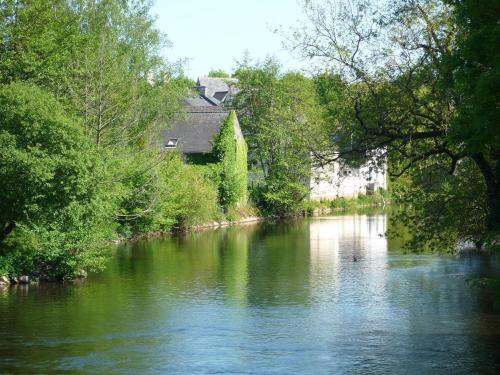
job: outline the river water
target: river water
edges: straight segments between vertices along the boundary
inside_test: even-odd
[[[80,284],[66,285],[46,285],[0,289],[0,374],[345,374],[473,374],[500,373],[500,310],[487,290],[470,287],[467,278],[500,275],[500,261],[482,256],[405,255],[399,251],[400,243],[384,238],[388,223],[386,214],[359,214],[306,219],[277,224],[257,224],[158,240],[151,240],[120,246],[106,271]]]

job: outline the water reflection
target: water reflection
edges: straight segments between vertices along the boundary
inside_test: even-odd
[[[352,215],[346,216],[315,218],[310,223],[310,240],[311,274],[314,279],[319,279],[319,285],[323,284],[323,278],[329,275],[335,275],[337,279],[343,262],[355,262],[377,258],[385,258],[387,251],[387,241],[385,237],[387,219],[385,215]]]
[[[500,316],[487,295],[466,285],[466,277],[500,274],[499,262],[493,259],[403,255],[393,251],[384,234],[388,228],[387,216],[382,214],[360,214],[298,220],[276,224],[265,224],[187,235],[182,237],[133,243],[120,247],[106,272],[93,276],[83,284],[15,288],[0,290],[0,373],[193,373],[363,373],[431,372],[436,373],[492,373],[500,369],[498,342],[500,335]]]

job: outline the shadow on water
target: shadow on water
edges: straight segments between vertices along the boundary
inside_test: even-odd
[[[491,293],[468,285],[467,279],[500,276],[500,263],[497,259],[470,254],[461,257],[402,254],[398,243],[383,236],[389,224],[386,213],[367,210],[356,214],[343,214],[271,224],[267,223],[127,244],[119,247],[107,270],[80,284],[35,286],[0,289],[0,373],[28,374],[33,373],[164,373],[183,374],[220,372],[261,374],[274,373],[402,373],[496,373],[500,372],[500,312],[493,302]]]

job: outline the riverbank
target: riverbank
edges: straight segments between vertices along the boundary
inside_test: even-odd
[[[352,212],[361,209],[383,207],[390,204],[390,200],[382,195],[377,194],[370,196],[361,196],[357,198],[349,199],[341,198],[330,201],[310,201],[304,202],[303,206],[296,212],[281,216],[282,217],[261,215],[256,209],[247,207],[237,212],[232,212],[222,220],[218,221],[212,221],[196,225],[188,226],[178,230],[168,231],[154,231],[131,237],[123,237],[110,242],[115,245],[156,238],[169,237],[190,233],[214,230],[225,227],[251,225],[266,221],[277,221],[289,218],[295,218],[311,216],[319,216],[333,213]],[[7,287],[10,285],[27,285],[40,282],[53,282],[56,280],[42,279],[28,275],[0,275],[0,286]],[[87,277],[87,272],[83,269],[78,272],[78,277],[63,281],[70,282],[82,280]],[[234,218],[230,221],[228,217]]]
[[[204,231],[233,226],[254,224],[260,222],[266,221],[270,217],[262,216],[249,216],[247,217],[243,217],[239,219],[230,221],[229,220],[215,221],[199,224],[172,231],[159,231],[151,232],[127,238],[123,238],[113,241],[114,244],[119,244],[123,243],[155,238],[167,237],[179,235],[188,233]]]
[[[377,207],[384,208],[392,203],[390,195],[386,192],[378,192],[371,195],[360,195],[355,198],[343,198],[343,197],[331,200],[308,201],[304,202],[302,209],[304,215],[309,216],[326,214],[340,212],[354,211],[359,209]]]
[[[275,221],[288,218],[314,216],[318,216],[332,213],[351,212],[360,209],[383,207],[390,205],[391,201],[387,195],[377,194],[372,195],[361,195],[355,198],[340,198],[333,200],[311,201],[305,201],[301,207],[296,212],[292,212],[282,216],[268,215],[263,215],[254,208],[249,209],[248,207],[236,214],[228,215],[224,220],[218,221],[215,220],[210,222],[190,226],[172,231],[164,231],[150,232],[129,238],[125,238],[115,241],[115,244],[153,238],[158,238],[194,232],[204,231],[233,226],[254,224],[265,221]],[[227,217],[234,217],[230,221]]]

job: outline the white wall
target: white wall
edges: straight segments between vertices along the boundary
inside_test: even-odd
[[[366,194],[368,186],[372,185],[375,191],[380,188],[387,189],[387,179],[386,164],[383,168],[375,169],[368,164],[364,165],[360,168],[351,168],[343,166],[337,162],[321,167],[313,167],[310,182],[310,200],[332,200],[339,197],[352,198],[356,197],[361,194]]]

